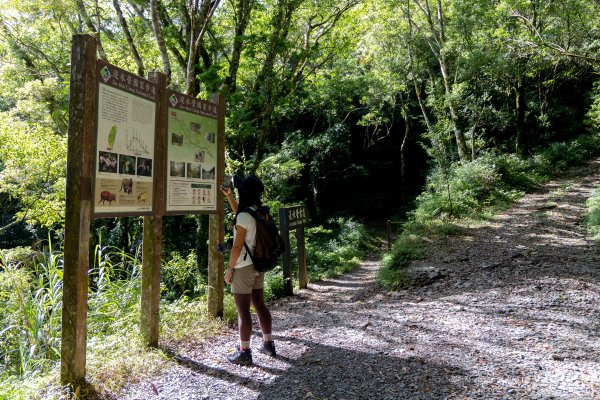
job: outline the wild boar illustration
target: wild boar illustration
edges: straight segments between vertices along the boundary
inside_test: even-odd
[[[108,191],[102,191],[100,194],[100,199],[98,203],[98,204],[102,203],[104,205],[107,200],[111,206],[112,201],[116,201],[116,195]]]

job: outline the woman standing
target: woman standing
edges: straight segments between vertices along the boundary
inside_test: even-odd
[[[228,265],[224,279],[226,284],[231,284],[231,289],[238,314],[239,345],[235,353],[228,356],[228,360],[234,364],[245,365],[252,364],[252,356],[250,345],[252,330],[252,319],[250,309],[251,304],[256,311],[263,337],[263,342],[259,348],[260,352],[272,356],[276,355],[275,347],[272,337],[272,321],[270,312],[264,302],[264,273],[257,272],[253,267],[251,257],[247,253],[246,247],[253,250],[256,240],[256,220],[246,210],[250,208],[257,209],[261,204],[261,196],[265,187],[258,177],[250,175],[245,178],[233,177],[233,186],[238,190],[239,204],[233,195],[231,187],[223,187],[222,191],[225,195],[235,216],[234,221],[234,238]]]

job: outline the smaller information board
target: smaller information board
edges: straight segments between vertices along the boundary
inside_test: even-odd
[[[157,88],[154,83],[98,59],[96,63],[98,82],[98,102],[95,163],[94,202],[94,215],[99,216],[128,215],[143,215],[152,213],[154,165]]]
[[[220,174],[217,170],[218,140],[218,110],[216,104],[172,91],[167,91],[168,105],[167,128],[167,159],[166,198],[165,205],[167,213],[174,214],[197,213],[212,213],[217,212],[217,178]]]
[[[308,211],[306,205],[300,205],[296,206],[288,207],[285,208],[287,215],[288,228],[294,228],[299,226],[303,226],[307,223],[308,219]]]

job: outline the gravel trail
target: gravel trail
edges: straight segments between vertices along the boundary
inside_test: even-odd
[[[441,278],[426,286],[388,293],[378,287],[374,277],[381,264],[376,257],[367,260],[353,273],[327,281],[308,284],[309,288],[272,304],[275,338],[279,355],[273,359],[254,351],[254,367],[240,367],[229,364],[225,358],[236,342],[236,332],[229,331],[176,357],[179,361],[161,375],[126,389],[120,398],[133,399],[538,399],[600,399],[600,252],[585,230],[585,201],[600,182],[600,160],[596,160],[524,197],[512,208],[488,223],[466,227],[464,233],[435,242],[429,256],[411,265],[414,269],[423,268],[438,271]],[[254,349],[261,339],[254,335]]]

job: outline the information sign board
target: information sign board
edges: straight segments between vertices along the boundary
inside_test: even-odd
[[[152,82],[102,61],[98,60],[96,64],[98,80],[98,95],[94,195],[94,216],[135,215],[152,215],[154,166],[157,87]]]
[[[300,205],[296,206],[293,206],[285,208],[287,215],[287,228],[294,228],[299,226],[303,226],[307,223],[308,219],[308,211],[306,205]]]
[[[218,142],[218,110],[216,104],[172,91],[167,91],[168,104],[167,129],[167,158],[166,199],[165,203],[166,213],[173,214],[204,213],[217,213],[217,178],[220,174],[217,170]]]

